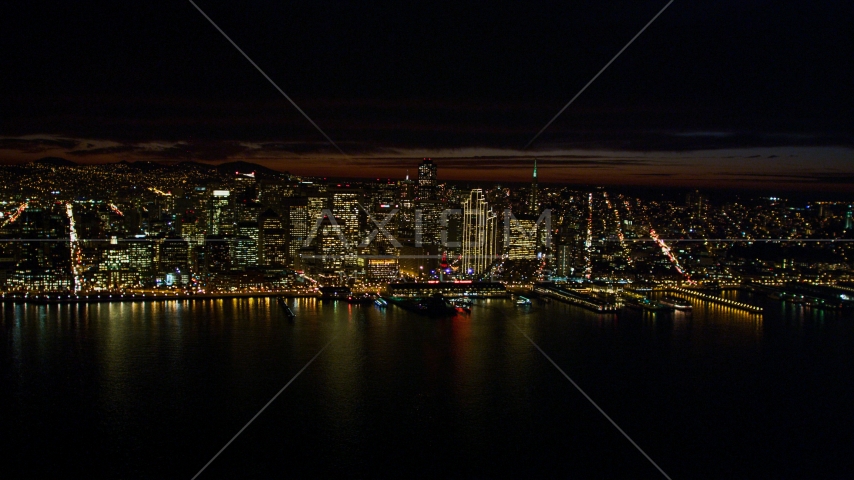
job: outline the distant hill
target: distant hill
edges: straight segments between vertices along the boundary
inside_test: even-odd
[[[276,176],[288,173],[284,172],[281,172],[253,163],[242,161],[236,161],[234,162],[228,162],[216,166],[217,170],[223,173],[236,172],[246,173],[253,172],[264,175]]]
[[[79,165],[72,161],[63,158],[57,157],[43,157],[30,163],[37,165],[49,166],[56,167],[76,167]]]
[[[154,170],[158,170],[166,167],[156,162],[146,161],[141,161],[129,162],[125,160],[118,162],[114,165],[120,166],[124,166],[129,169],[142,172],[148,172]]]
[[[176,165],[177,168],[182,169],[190,169],[207,170],[207,171],[216,169],[216,166],[208,164],[201,163],[193,161],[182,161]]]

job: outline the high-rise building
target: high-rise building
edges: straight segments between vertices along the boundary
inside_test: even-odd
[[[486,272],[493,262],[496,253],[497,217],[489,207],[481,189],[474,189],[463,205],[462,265],[462,275],[467,276],[479,276]]]
[[[234,216],[233,215],[231,193],[229,190],[221,189],[211,190],[209,225],[207,231],[213,235],[227,235],[233,233]]]
[[[555,246],[555,257],[552,263],[553,271],[555,276],[565,279],[572,277],[574,273],[577,254],[575,250],[576,245],[572,244],[560,244]]]
[[[228,238],[231,267],[232,270],[244,270],[250,267],[257,265],[258,261],[258,252],[256,240],[246,236],[238,236]],[[257,224],[256,229],[257,232]]]
[[[410,239],[414,238],[415,232],[414,226],[415,222],[415,215],[416,183],[410,179],[409,174],[407,174],[406,178],[398,183],[399,206],[400,210],[398,220],[398,231],[401,238],[406,239]]]
[[[424,159],[418,168],[417,200],[435,200],[437,191],[437,169],[435,164],[429,159]]]
[[[362,214],[360,210],[360,192],[351,189],[332,191],[332,211],[336,219],[340,221],[342,229],[348,244],[357,245],[360,239],[360,223],[359,219]]]
[[[258,197],[258,184],[254,172],[248,173],[243,173],[237,172],[234,178],[235,191],[233,192],[238,202],[242,202],[245,200],[252,201],[256,201]]]
[[[229,243],[225,237],[217,235],[210,235],[205,238],[204,250],[203,253],[204,267],[207,272],[222,272],[231,269],[231,260],[230,247]]]
[[[326,217],[322,221],[317,242],[317,251],[320,257],[322,272],[329,274],[343,271],[345,259],[348,249],[345,243],[345,228],[341,219]]]
[[[161,239],[159,243],[159,255],[157,273],[157,278],[167,285],[185,285],[189,283],[190,277],[190,268],[189,258],[190,250],[189,243],[180,237],[169,238]]]
[[[434,200],[420,200],[416,202],[415,233],[416,247],[420,244],[427,245],[441,245],[442,233],[445,227],[442,223],[442,212],[445,207],[441,202]]]
[[[530,213],[535,215],[539,213],[539,202],[538,181],[537,164],[537,160],[535,157],[534,162],[531,191],[529,201],[529,209]]]
[[[128,267],[139,272],[141,278],[145,279],[153,273],[154,266],[155,244],[149,240],[135,238],[124,240],[127,244]]]
[[[519,215],[518,217],[510,215],[509,218],[505,218],[507,235],[505,249],[510,260],[537,260],[539,238],[538,219],[537,215]]]
[[[176,272],[188,273],[189,269],[189,243],[181,238],[167,238],[162,240],[160,247],[159,263],[158,272]]]
[[[288,238],[286,224],[273,210],[269,209],[260,216],[259,223],[259,263],[266,266],[284,266],[288,264]]]
[[[300,256],[300,250],[305,247],[313,226],[314,218],[310,216],[309,207],[309,197],[294,197],[287,200],[287,206],[288,218],[284,221],[288,235],[288,261],[287,265],[292,268],[298,269],[303,268],[297,263]]]

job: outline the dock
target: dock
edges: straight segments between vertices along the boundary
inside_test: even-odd
[[[534,286],[533,291],[538,294],[558,300],[567,303],[580,306],[599,313],[617,312],[620,306],[615,296],[595,295],[583,290],[576,291],[562,288],[552,285],[541,285]]]
[[[683,295],[687,297],[703,300],[713,303],[724,305],[732,308],[747,311],[751,313],[763,313],[764,309],[761,307],[732,300],[730,300],[714,294],[697,290],[678,287],[665,287],[657,291],[663,291],[675,293]]]

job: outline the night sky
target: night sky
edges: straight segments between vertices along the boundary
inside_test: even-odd
[[[15,163],[53,155],[84,163],[125,160],[204,161],[246,160],[304,175],[400,177],[426,156],[438,162],[440,179],[522,180],[529,177],[532,157],[539,157],[541,182],[783,188],[844,191],[854,186],[854,4],[836,1],[675,1],[527,151],[522,147],[665,5],[667,1],[452,2],[215,2],[200,0],[196,2],[349,156],[341,156],[186,0],[166,2],[2,2],[0,29],[4,48],[0,104],[0,162]]]

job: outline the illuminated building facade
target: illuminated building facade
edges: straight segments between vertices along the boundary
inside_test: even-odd
[[[495,258],[497,234],[497,217],[488,206],[482,189],[474,189],[463,205],[462,259],[462,275],[467,276],[479,276],[486,272]]]

